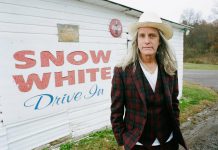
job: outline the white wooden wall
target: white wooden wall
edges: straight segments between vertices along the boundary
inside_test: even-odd
[[[41,47],[51,50],[60,49],[66,50],[79,49],[89,50],[94,49],[105,49],[112,50],[114,65],[116,64],[118,59],[124,54],[126,53],[126,16],[122,13],[93,5],[73,0],[0,0],[0,41],[9,41],[9,45],[5,46],[10,50],[10,49],[14,43],[22,45],[35,45],[37,51]],[[79,136],[100,128],[110,125],[109,117],[110,115],[110,97],[108,97],[99,101],[89,102],[85,105],[71,109],[61,110],[54,114],[49,114],[39,117],[6,125],[0,123],[0,149],[21,150],[31,149],[72,133],[73,136]],[[57,30],[57,23],[66,24],[79,25],[80,43],[58,43]],[[116,18],[120,19],[123,26],[123,33],[121,38],[114,38],[110,35],[109,28],[109,24],[112,18]],[[107,81],[105,86],[109,87],[111,86],[111,82]],[[7,67],[7,63],[5,65],[1,57],[1,61],[3,67]],[[16,100],[16,94],[13,99]],[[2,52],[7,50],[1,49]],[[7,91],[11,89],[3,89]],[[5,43],[0,42],[1,45]],[[6,78],[5,78],[5,80],[11,80]]]
[[[179,90],[179,94],[178,98],[181,98],[182,94],[183,86],[183,62],[184,42],[183,44],[184,40],[184,26],[177,24],[176,23],[168,22],[165,20],[162,21],[169,24],[173,27],[173,31],[174,33],[172,39],[169,40],[170,44],[173,49],[174,53],[175,53],[178,65],[178,74]]]
[[[94,49],[104,49],[106,48],[112,51],[113,64],[114,66],[127,51],[127,38],[126,33],[128,24],[137,20],[137,18],[129,16],[125,16],[123,13],[86,3],[75,0],[0,0],[0,44],[5,46],[1,47],[0,54],[1,67],[7,68],[7,64],[4,60],[4,53],[10,53],[14,45],[25,45],[35,47],[35,50],[43,50],[39,48],[42,48],[51,50],[62,49],[67,51],[81,49],[87,50]],[[0,122],[0,149],[21,150],[26,150],[34,148],[70,134],[74,137],[83,135],[111,124],[109,120],[110,114],[110,96],[97,101],[88,102],[84,105],[66,109],[61,109],[55,113],[47,114],[14,123],[5,124]],[[57,23],[62,24],[66,24],[79,25],[79,43],[59,43],[57,33]],[[180,67],[180,81],[182,78],[182,71],[183,45],[180,31],[176,32],[172,42],[176,48]],[[114,18],[120,19],[123,26],[123,35],[119,38],[114,38],[110,35],[109,28],[110,20]],[[1,98],[2,91],[3,92],[11,91],[3,81],[12,80],[7,77],[0,83],[4,88],[0,93],[0,112],[2,111],[3,103],[1,102],[5,100]],[[111,88],[110,80],[104,83],[106,87]],[[4,112],[0,116],[0,120],[6,115]],[[14,95],[14,101],[16,101],[16,95]],[[14,114],[17,113],[15,108]],[[4,71],[2,68],[0,72]]]
[[[184,31],[180,28],[173,27],[175,28],[173,28],[174,32],[174,35],[172,39],[171,38],[170,43],[172,47],[173,48],[177,59],[178,67],[178,74],[179,90],[179,94],[178,98],[181,98],[182,94],[183,80],[183,37]]]

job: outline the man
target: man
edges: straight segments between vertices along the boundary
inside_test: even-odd
[[[177,150],[180,144],[187,150],[187,148],[181,133],[179,126],[179,102],[177,98],[178,94],[178,84],[176,60],[170,47],[167,40],[169,40],[173,35],[173,31],[171,27],[163,23],[158,15],[151,13],[143,13],[139,19],[139,22],[133,24],[129,27],[129,31],[132,36],[132,48],[122,62],[115,67],[112,82],[111,101],[112,99],[111,110],[111,118],[112,128],[116,139],[121,148],[127,150],[155,150],[159,149],[166,150]]]

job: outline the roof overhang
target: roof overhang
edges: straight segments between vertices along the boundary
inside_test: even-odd
[[[88,3],[102,7],[108,8],[114,10],[122,12],[128,15],[129,15],[139,18],[140,16],[143,12],[143,11],[138,10],[134,8],[129,7],[115,2],[108,0],[77,0],[79,1]],[[180,28],[184,30],[184,31],[189,30],[193,27],[186,25],[178,23],[165,19],[161,18],[163,21],[168,23],[177,28]]]
[[[194,28],[193,27],[186,25],[174,22],[163,18],[161,18],[163,22],[166,22],[176,28],[182,29],[182,30],[186,31],[192,29],[190,28]]]
[[[118,11],[122,12],[126,14],[131,15],[135,17],[139,17],[143,12],[139,10],[133,8],[120,4],[114,2],[109,0],[79,0],[79,1],[88,3],[103,7]]]

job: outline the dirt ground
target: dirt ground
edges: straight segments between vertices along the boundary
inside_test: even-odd
[[[183,134],[183,135],[190,150],[218,150],[218,103],[217,101],[214,105],[207,108],[203,111],[197,114],[192,117],[188,118],[188,121],[182,124],[181,127]],[[180,149],[181,150],[182,150],[181,146]]]
[[[213,105],[213,106],[209,107],[200,113],[199,113],[192,117],[188,121],[181,125],[181,128],[185,139],[187,144],[190,149],[191,150],[218,150],[218,102]],[[211,71],[205,70],[184,70],[184,80],[201,84],[205,86],[213,88],[214,90],[218,92],[218,80],[217,75],[218,71],[216,70],[209,70]]]

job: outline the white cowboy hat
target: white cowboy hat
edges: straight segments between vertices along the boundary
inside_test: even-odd
[[[130,35],[134,35],[134,34],[139,28],[144,27],[151,27],[159,29],[169,41],[173,35],[173,31],[172,27],[167,24],[163,23],[161,19],[158,15],[154,13],[150,13],[144,12],[140,17],[138,22],[131,24],[128,28]]]

